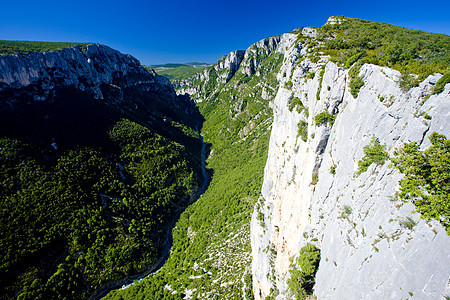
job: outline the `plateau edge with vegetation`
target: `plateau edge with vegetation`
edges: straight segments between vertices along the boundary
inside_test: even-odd
[[[149,272],[159,263],[170,226],[184,208],[174,228],[170,256],[159,271],[134,284],[107,294],[106,299],[387,299],[446,299],[450,293],[450,225],[450,142],[446,139],[450,131],[450,37],[345,17],[330,17],[322,28],[307,27],[259,41],[246,50],[233,51],[213,65],[191,64],[180,66],[162,65],[158,71],[172,76],[172,82],[141,66],[137,60],[102,45],[0,41],[0,70],[1,164],[1,249],[0,286],[3,299],[82,299],[95,296],[127,282],[137,274]],[[207,190],[195,201],[205,176],[200,167],[202,142],[196,128],[201,128],[208,149],[207,167],[212,179]],[[43,66],[50,60],[56,64],[49,68]]]

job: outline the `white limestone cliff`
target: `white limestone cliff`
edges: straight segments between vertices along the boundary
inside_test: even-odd
[[[221,57],[217,63],[211,68],[207,68],[202,72],[186,80],[175,80],[173,83],[178,95],[188,94],[197,102],[201,102],[212,94],[208,85],[213,86],[219,86],[226,83],[236,74],[243,74],[248,77],[255,74],[260,76],[260,68],[259,63],[273,52],[282,53],[284,54],[289,45],[296,39],[297,35],[288,33],[282,35],[266,38],[255,43],[245,50],[237,50]]]
[[[399,188],[398,182],[403,176],[387,162],[381,166],[371,165],[367,171],[356,176],[358,161],[364,156],[363,149],[375,135],[387,148],[390,155],[405,142],[417,141],[423,150],[430,145],[428,137],[435,131],[450,137],[450,83],[442,93],[425,98],[441,75],[430,76],[417,87],[403,92],[398,83],[400,72],[388,68],[365,64],[359,72],[365,83],[356,99],[349,93],[348,71],[322,57],[316,64],[307,59],[297,63],[306,50],[291,43],[286,51],[284,63],[278,75],[280,87],[272,104],[274,116],[261,199],[255,207],[251,227],[253,259],[253,287],[256,300],[271,295],[283,300],[292,298],[286,283],[289,276],[290,259],[297,256],[301,247],[308,242],[314,243],[321,251],[321,260],[316,277],[315,294],[318,299],[439,299],[450,294],[450,238],[438,221],[426,221],[417,213],[412,213],[415,205],[397,200],[393,197]],[[313,117],[324,110],[337,115],[334,124],[315,124]],[[291,95],[300,99],[309,113],[287,109]],[[305,142],[297,135],[300,120],[308,123],[308,136]],[[418,223],[410,230],[400,224],[408,216]],[[350,208],[351,214],[342,214],[344,207]],[[318,174],[318,183],[313,182],[313,174]],[[315,72],[314,78],[308,78],[307,73]],[[323,80],[320,84],[322,66],[324,66]],[[320,101],[315,98],[319,88]],[[329,172],[332,165],[336,172]],[[432,118],[423,118],[426,114]]]
[[[146,71],[135,58],[129,55],[125,55],[107,46],[96,44],[92,44],[85,46],[76,46],[64,49],[42,53],[38,52],[0,55],[0,91],[11,89],[18,89],[31,86],[46,93],[34,93],[35,100],[45,100],[54,88],[60,87],[71,86],[91,94],[97,99],[103,99],[102,85],[108,85],[117,89],[137,87],[143,90],[165,94],[175,99],[175,93],[171,84],[167,78]]]

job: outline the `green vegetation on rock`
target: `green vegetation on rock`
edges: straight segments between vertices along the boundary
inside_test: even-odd
[[[388,154],[386,150],[386,145],[382,145],[377,138],[373,136],[370,143],[364,147],[364,157],[358,162],[358,166],[357,175],[365,172],[373,162],[378,165],[383,165],[388,158]]]
[[[308,297],[313,294],[313,289],[315,282],[315,275],[318,269],[320,258],[320,250],[316,248],[313,244],[308,243],[303,247],[301,248],[300,253],[296,260],[291,262],[289,270],[291,275],[287,282],[288,286],[294,297],[297,300],[309,299]]]
[[[319,76],[319,84],[318,89],[316,93],[316,100],[320,100],[320,94],[322,87],[323,78],[325,71],[326,64],[325,66],[324,64],[321,68],[321,70]]]
[[[437,81],[435,86],[433,90],[433,94],[437,94],[442,92],[443,91],[446,84],[450,83],[450,71],[446,73]]]
[[[420,146],[415,142],[404,144],[402,148],[395,150],[392,160],[393,164],[401,173],[405,174],[404,178],[400,180],[400,198],[404,200],[409,200],[413,202],[417,210],[425,219],[434,219],[440,222],[446,229],[448,235],[450,235],[450,141],[443,135],[433,132],[429,138],[432,146],[425,150],[420,150]]]
[[[301,137],[301,139],[305,142],[307,141],[308,135],[308,122],[302,120],[296,125],[298,126],[297,135],[297,136]]]
[[[320,126],[322,124],[328,124],[333,125],[336,118],[336,115],[331,114],[327,111],[326,110],[316,115],[314,119],[315,119],[315,124],[316,126]]]
[[[305,107],[303,103],[299,98],[295,97],[294,98],[294,94],[292,94],[289,99],[288,102],[288,109],[291,113],[295,107],[296,110],[299,114],[303,112],[304,112],[306,117],[310,116],[309,115],[309,111],[308,108]]]
[[[359,75],[360,69],[362,65],[362,61],[359,61],[359,62],[353,65],[350,69],[348,73],[351,78],[350,81],[349,88],[350,86],[350,91],[353,97],[355,98],[357,97],[362,86],[364,86],[364,82],[360,76]]]
[[[356,62],[369,63],[382,66],[387,66],[397,70],[404,74],[414,74],[419,75],[417,81],[421,81],[431,74],[448,72],[450,64],[450,36],[408,29],[384,23],[372,22],[354,18],[338,17],[340,24],[326,24],[320,29],[318,39],[324,43],[320,50],[331,56],[331,60],[339,63],[348,68]]]
[[[78,45],[81,46],[85,46],[89,43],[81,43],[59,42],[51,42],[29,41],[18,41],[0,40],[0,54],[10,54],[22,52],[24,53],[33,52],[44,52],[53,51],[61,49],[68,48]]]

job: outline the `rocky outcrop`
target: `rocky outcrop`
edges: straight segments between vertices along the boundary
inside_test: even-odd
[[[130,55],[125,55],[107,46],[92,44],[84,47],[78,46],[51,52],[8,55],[0,55],[0,91],[12,88],[16,89],[32,85],[38,85],[43,90],[49,90],[63,86],[74,86],[81,90],[86,90],[97,99],[104,99],[100,86],[105,84],[118,86],[122,88],[127,88],[138,85],[145,86],[148,90],[157,91],[163,91],[169,94],[173,94],[170,82],[167,78],[149,73],[140,65],[139,61]],[[44,100],[39,97],[35,100]]]
[[[365,64],[359,72],[365,84],[355,99],[350,93],[348,71],[322,57],[316,64],[307,59],[295,64],[298,56],[302,56],[306,50],[292,44],[286,52],[284,64],[278,75],[280,87],[273,103],[274,118],[262,191],[262,198],[255,208],[251,226],[253,261],[253,286],[256,299],[263,299],[270,295],[283,299],[293,298],[286,284],[289,275],[290,260],[298,255],[300,248],[310,241],[321,250],[321,259],[316,278],[315,293],[318,299],[438,299],[444,294],[449,294],[450,238],[438,222],[421,219],[411,203],[404,203],[394,197],[399,188],[398,183],[402,175],[387,163],[381,166],[373,164],[362,175],[356,175],[359,160],[364,156],[363,147],[368,144],[373,136],[386,145],[390,155],[405,142],[417,141],[423,149],[429,146],[428,136],[435,131],[450,137],[450,84],[441,94],[429,96],[432,88],[441,75],[430,76],[417,87],[404,92],[399,86],[400,73],[388,68]],[[315,115],[325,111],[336,116],[335,122],[315,124]],[[306,109],[288,109],[290,98],[299,98]],[[298,124],[306,122],[308,130],[304,141],[299,135]],[[411,230],[401,224],[407,218],[411,218],[417,223]],[[314,77],[307,76],[314,72]]]
[[[223,70],[227,71],[221,76],[227,83],[239,68],[242,61],[243,60],[245,51],[241,50],[236,50],[225,56],[220,59],[219,59],[218,63],[214,66],[214,69],[218,72]]]
[[[187,96],[177,96],[170,81],[166,78],[145,70],[137,59],[106,46],[97,44],[92,44],[85,46],[76,46],[55,51],[41,53],[37,52],[8,55],[0,55],[0,110],[8,109],[18,105],[18,103],[25,104],[35,102],[53,102],[59,90],[70,88],[84,93],[98,101],[114,108],[122,113],[134,112],[141,114],[138,110],[145,107],[147,110],[150,105],[157,107],[166,107],[181,114],[194,114],[199,117],[198,109],[195,108],[195,103]],[[156,106],[148,101],[161,101],[161,105]]]
[[[270,37],[259,41],[251,46],[246,50],[237,50],[223,56],[215,65],[208,68],[202,72],[186,80],[174,81],[173,83],[178,95],[188,93],[196,102],[200,102],[206,99],[214,93],[211,92],[219,86],[227,83],[236,74],[242,74],[248,77],[254,75],[261,76],[261,62],[273,53],[285,53],[288,45],[298,36],[288,33],[278,36]]]

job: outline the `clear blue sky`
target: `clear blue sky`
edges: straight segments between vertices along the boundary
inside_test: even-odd
[[[330,15],[341,15],[392,24],[409,28],[450,35],[450,1],[404,1],[387,0],[375,1],[334,1],[248,0],[209,0],[169,0],[149,1],[127,0],[123,1],[83,0],[71,1],[25,0],[19,1],[1,0],[0,39],[13,40],[62,41],[94,42],[108,45],[124,53],[131,54],[140,60],[142,64],[156,64],[168,62],[186,62],[197,61],[214,63],[223,55],[237,49],[245,49],[255,42],[266,37],[284,33],[303,26],[321,27]]]

